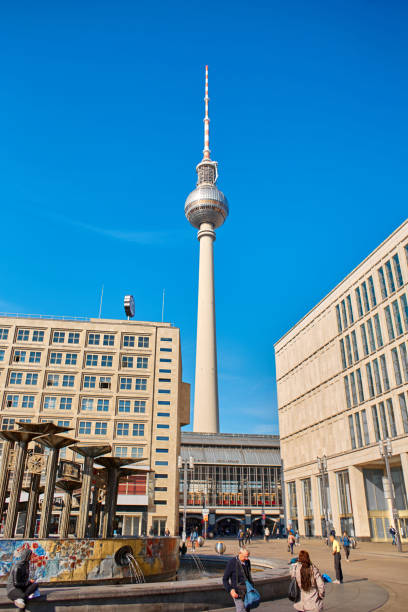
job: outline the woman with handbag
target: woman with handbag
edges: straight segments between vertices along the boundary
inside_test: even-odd
[[[292,580],[296,581],[299,590],[300,600],[294,603],[295,610],[302,612],[321,612],[323,609],[323,600],[325,593],[325,587],[323,579],[318,568],[312,564],[308,552],[304,550],[300,550],[298,558],[298,562],[292,565],[291,570]]]
[[[253,586],[253,581],[251,573],[251,565],[249,559],[250,552],[244,548],[240,548],[238,556],[234,557],[228,561],[223,578],[223,583],[224,587],[234,600],[235,607],[237,612],[245,612],[259,605],[259,595]]]

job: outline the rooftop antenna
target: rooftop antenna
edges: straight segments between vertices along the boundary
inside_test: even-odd
[[[165,289],[163,289],[162,300],[162,324],[164,321],[164,312],[165,296]]]
[[[98,318],[100,319],[101,318],[102,306],[103,301],[104,285],[102,285],[101,295],[100,300],[99,310],[99,314]]]
[[[209,135],[209,126],[210,120],[208,114],[209,103],[208,88],[208,65],[206,65],[205,70],[205,107],[204,130],[204,149],[203,151],[204,159],[210,160]]]

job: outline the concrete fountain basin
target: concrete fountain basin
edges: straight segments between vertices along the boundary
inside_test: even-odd
[[[38,612],[61,612],[69,608],[69,612],[86,612],[99,610],[105,612],[199,612],[225,607],[231,607],[232,600],[223,587],[221,574],[215,574],[196,579],[183,581],[152,582],[143,584],[101,584],[97,586],[87,585],[68,587],[49,587],[41,588],[42,598],[30,601],[26,609]],[[263,601],[286,597],[290,580],[288,566],[278,561],[252,558],[252,564],[256,570],[254,577],[255,584],[261,595]],[[206,568],[225,565],[229,557],[199,555]],[[0,598],[0,610],[15,610],[13,603],[7,600],[4,593]],[[117,543],[122,545],[122,538]]]

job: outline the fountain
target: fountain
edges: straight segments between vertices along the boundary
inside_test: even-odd
[[[115,562],[120,566],[129,567],[130,572],[131,580],[132,582],[134,578],[135,583],[139,584],[147,582],[146,581],[144,574],[136,558],[134,557],[132,549],[130,546],[125,546],[120,548],[115,555]]]
[[[151,603],[159,611],[213,609],[230,603],[219,576],[227,560],[223,555],[226,546],[217,543],[218,555],[213,558],[206,556],[205,567],[202,556],[191,550],[186,563],[192,566],[198,579],[174,582],[180,563],[180,539],[176,537],[113,537],[119,479],[125,475],[137,473],[138,469],[131,467],[137,460],[106,456],[112,450],[109,445],[83,445],[61,434],[69,430],[49,423],[30,424],[18,423],[20,430],[0,431],[0,435],[5,441],[3,455],[0,466],[0,510],[4,509],[9,490],[9,499],[4,537],[0,541],[0,584],[5,585],[12,565],[19,559],[26,548],[31,548],[32,578],[39,582],[47,601],[33,600],[28,606],[38,610],[62,610],[69,607],[72,612],[83,610],[84,600],[89,608],[109,612],[123,608],[138,612],[150,608]],[[256,584],[264,600],[286,594],[289,580],[287,567],[280,569],[279,576],[263,562],[264,570]],[[20,494],[25,471],[29,476],[27,511],[23,538],[14,537],[18,512],[21,508]],[[56,487],[63,492],[63,508],[60,518],[59,539],[48,535]],[[80,509],[75,538],[69,535],[73,491],[80,492]],[[60,448],[68,447],[85,457],[83,469],[78,463],[61,460],[58,465]],[[40,504],[39,497],[43,491],[39,538],[33,537]],[[11,609],[12,605],[0,594],[0,609]],[[48,455],[29,448],[32,444],[48,448]],[[105,490],[105,503],[102,509],[100,490]],[[41,474],[46,477],[45,488],[41,483]],[[98,585],[97,589],[90,589],[88,585]],[[94,463],[103,467],[95,468]]]
[[[115,457],[100,457],[97,461],[98,464],[105,467],[107,474],[107,493],[105,503],[105,510],[102,531],[102,536],[106,538],[113,536],[114,525],[115,521],[119,480],[121,476],[125,476],[135,472],[132,470],[121,470],[124,466],[144,460],[142,458],[136,459],[131,459]]]
[[[0,509],[5,506],[8,490],[9,498],[4,536],[0,541],[0,585],[5,583],[12,564],[19,559],[23,550],[30,547],[32,551],[32,577],[42,584],[65,585],[123,583],[168,580],[175,578],[179,563],[179,538],[143,537],[113,537],[113,526],[115,521],[118,486],[120,478],[137,470],[124,467],[142,460],[102,457],[111,451],[110,445],[81,445],[76,440],[59,434],[70,430],[50,423],[21,423],[18,430],[0,431],[5,447],[0,467]],[[80,465],[73,462],[62,461],[62,465],[71,464],[71,471],[57,481],[59,450],[67,446],[85,457],[84,466],[81,473]],[[29,486],[25,488],[29,495],[23,538],[14,537],[18,512],[21,508],[20,496],[24,475],[27,471],[30,476]],[[56,487],[64,492],[63,508],[60,518],[60,538],[49,537],[50,520]],[[72,495],[75,490],[80,491],[81,496],[76,538],[69,536]],[[102,528],[102,537],[98,537],[101,508],[99,493],[100,488],[106,489]],[[40,504],[39,497],[43,493],[38,539],[33,537]],[[32,442],[49,450],[48,455],[27,449]],[[125,562],[118,563],[118,550],[126,547]],[[94,468],[94,461],[103,466],[103,470]],[[41,483],[41,474],[46,476],[45,487]],[[11,487],[9,483],[11,472],[13,476]],[[93,487],[93,498],[90,504]]]
[[[89,517],[89,506],[91,491],[94,459],[108,453],[111,451],[111,446],[107,444],[103,445],[81,445],[73,446],[72,450],[84,457],[84,465],[82,475],[82,483],[81,498],[78,521],[77,528],[77,538],[83,538],[88,535]]]
[[[185,556],[189,556],[192,558],[197,569],[200,574],[205,575],[206,573],[203,563],[200,557],[192,549],[191,553],[190,553]]]

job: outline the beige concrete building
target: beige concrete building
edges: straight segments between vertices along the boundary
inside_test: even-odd
[[[281,449],[284,473],[287,519],[298,527],[301,534],[320,536],[324,528],[326,511],[330,529],[344,529],[360,538],[388,539],[391,520],[389,501],[384,494],[384,462],[379,449],[379,441],[390,438],[392,447],[391,467],[395,495],[403,538],[408,535],[408,410],[408,221],[406,221],[284,336],[275,345]],[[318,469],[318,458],[327,457],[327,471]]]
[[[124,535],[136,535],[153,527],[155,533],[163,533],[166,525],[173,534],[178,532],[178,472],[176,468],[180,445],[180,427],[189,423],[189,385],[182,382],[182,367],[179,329],[165,323],[94,319],[87,320],[8,317],[0,318],[0,415],[2,429],[13,429],[18,419],[34,422],[50,421],[72,428],[71,435],[83,443],[110,443],[114,456],[146,459],[136,465],[146,470],[146,476],[132,476],[120,485],[118,500],[118,532]],[[61,454],[68,459],[83,461],[79,455],[72,457],[72,452],[68,449]]]

